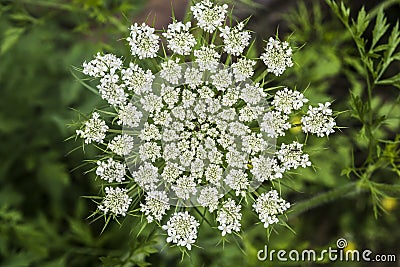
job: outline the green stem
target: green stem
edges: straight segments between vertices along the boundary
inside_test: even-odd
[[[379,190],[392,197],[400,197],[400,185],[395,185],[387,184],[377,183],[373,182],[372,184]]]
[[[295,217],[311,209],[333,201],[337,199],[345,196],[351,193],[358,194],[367,191],[367,188],[360,187],[357,182],[352,182],[342,186],[316,196],[304,201],[298,203],[294,205],[292,211],[288,215],[289,218]]]

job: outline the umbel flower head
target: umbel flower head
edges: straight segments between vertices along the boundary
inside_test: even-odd
[[[131,52],[131,58],[99,53],[91,61],[83,63],[83,73],[98,80],[96,87],[108,108],[94,112],[76,133],[87,144],[94,142],[99,152],[95,173],[105,185],[104,196],[97,210],[105,216],[125,216],[129,213],[140,213],[152,224],[161,225],[167,236],[167,242],[190,250],[197,239],[201,218],[192,206],[199,206],[212,218],[218,235],[223,236],[241,232],[242,211],[252,208],[243,199],[254,200],[253,207],[264,227],[272,227],[290,207],[289,203],[280,197],[275,189],[265,193],[260,193],[264,187],[279,187],[275,180],[284,179],[286,172],[311,166],[306,144],[300,141],[301,136],[293,137],[287,135],[289,128],[301,126],[305,135],[315,134],[319,137],[331,135],[335,126],[333,113],[328,103],[305,107],[309,101],[302,92],[284,87],[266,88],[267,84],[254,83],[252,79],[269,80],[264,77],[253,77],[257,59],[246,57],[251,35],[245,28],[245,22],[239,22],[235,25],[228,25],[226,16],[228,6],[205,0],[194,3],[191,9],[194,21],[174,21],[161,33],[146,24],[135,24],[130,27],[130,35],[127,39]],[[292,50],[288,42],[270,37],[260,58],[267,70],[261,75],[279,76],[292,65]],[[301,116],[301,125],[292,125],[292,118]],[[292,142],[283,143],[276,139],[283,136]],[[166,47],[159,53],[162,38],[166,41]],[[204,38],[212,33],[214,38]],[[230,60],[220,61],[228,56]]]
[[[166,230],[168,235],[167,242],[171,242],[181,246],[185,247],[190,250],[193,243],[196,242],[199,223],[195,218],[187,212],[182,212],[174,213],[171,218],[167,222],[167,224],[162,226],[162,229]]]
[[[78,130],[76,130],[76,134],[81,137],[85,139],[85,143],[88,144],[94,141],[95,142],[102,143],[104,139],[109,128],[106,124],[104,120],[100,119],[100,117],[99,113],[95,112],[92,114],[92,118],[85,122],[83,130],[82,129]]]
[[[128,211],[129,207],[130,203],[131,205],[132,199],[127,195],[127,191],[126,189],[117,187],[115,188],[110,187],[106,187],[105,190],[106,195],[103,200],[101,204],[98,207],[99,210],[105,213],[105,214],[110,213],[116,216],[120,215],[125,216]]]
[[[283,214],[286,210],[290,208],[290,203],[286,202],[285,200],[281,198],[276,190],[272,190],[261,194],[253,205],[254,209],[259,216],[260,220],[264,223],[264,227],[266,228],[270,225],[278,222],[277,214]]]

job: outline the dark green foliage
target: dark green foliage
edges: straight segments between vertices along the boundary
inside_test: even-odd
[[[141,228],[144,221],[139,217],[129,217],[118,224],[112,221],[101,234],[105,222],[100,220],[93,222],[87,218],[95,209],[95,205],[89,200],[80,196],[97,195],[99,190],[92,175],[83,175],[92,165],[86,164],[75,170],[93,151],[85,147],[85,156],[80,147],[81,141],[65,140],[73,134],[76,128],[66,126],[78,120],[79,115],[73,108],[88,114],[100,99],[80,84],[71,73],[73,66],[79,66],[99,50],[122,51],[127,49],[123,42],[114,42],[126,35],[131,20],[146,1],[57,0],[51,1],[24,0],[10,1],[2,0],[0,6],[0,266],[146,266],[150,262],[155,266],[260,266],[256,253],[266,244],[275,249],[322,249],[334,245],[338,237],[344,237],[355,244],[356,248],[368,248],[378,253],[393,253],[399,255],[400,232],[398,228],[399,215],[400,141],[400,73],[400,37],[398,19],[399,1],[380,1],[377,6],[364,9],[349,7],[350,1],[347,5],[332,1],[300,4],[285,18],[292,32],[289,40],[302,48],[294,57],[296,66],[284,75],[284,84],[305,91],[306,96],[314,101],[327,101],[334,97],[333,109],[346,111],[338,115],[338,124],[344,128],[328,139],[308,141],[327,148],[320,151],[308,151],[316,169],[305,170],[292,175],[282,189],[291,188],[299,193],[289,195],[289,201],[296,203],[287,223],[297,234],[279,226],[269,237],[253,213],[244,214],[242,225],[247,231],[240,237],[230,237],[218,245],[217,229],[212,229],[205,224],[199,231],[200,248],[195,248],[181,262],[182,254],[179,249],[165,247],[165,237],[151,225]],[[301,263],[264,262],[264,266],[300,266]],[[336,262],[325,266],[370,266],[363,263],[344,263]],[[297,131],[297,139],[302,140],[305,136]]]
[[[121,36],[121,32],[126,30],[125,19],[116,18],[128,12],[132,15],[138,7],[137,3],[122,1],[110,1],[106,4],[102,1],[1,1],[0,10],[0,159],[0,266],[98,266],[102,263],[99,258],[114,250],[119,251],[119,247],[129,247],[129,235],[119,231],[118,224],[110,228],[110,232],[99,235],[104,222],[91,223],[86,219],[95,206],[80,196],[98,193],[91,177],[82,175],[86,167],[71,171],[81,164],[84,157],[81,151],[71,153],[79,144],[72,140],[64,141],[76,131],[66,126],[77,119],[77,113],[73,110],[78,108],[84,112],[89,112],[98,100],[89,91],[83,90],[81,85],[71,74],[72,67],[81,65],[84,60],[89,60],[96,51],[104,47],[99,37],[113,35]],[[132,262],[142,262],[142,258],[135,258]]]

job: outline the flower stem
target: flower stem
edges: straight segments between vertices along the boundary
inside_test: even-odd
[[[351,182],[339,187],[306,200],[300,202],[294,205],[292,211],[288,215],[289,218],[295,217],[311,209],[319,206],[333,201],[337,199],[345,196],[351,193],[354,194],[358,194],[367,191],[367,187],[361,187],[359,183],[355,182]]]

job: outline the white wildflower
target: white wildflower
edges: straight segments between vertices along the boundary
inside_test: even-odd
[[[231,189],[235,190],[236,197],[240,195],[244,196],[249,185],[249,181],[247,175],[243,170],[231,169],[228,174],[224,180],[224,181]]]
[[[180,90],[181,89],[170,86],[168,86],[164,84],[162,84],[161,87],[161,94],[162,98],[164,101],[168,106],[168,108],[173,108],[175,105],[179,100],[180,92]]]
[[[194,216],[190,215],[187,211],[183,212],[178,212],[173,214],[172,217],[168,220],[167,224],[162,226],[162,229],[167,231],[168,237],[166,240],[169,243],[174,243],[178,245],[176,246],[181,246],[185,247],[190,250],[192,245],[196,242],[199,223]]]
[[[223,24],[227,11],[228,6],[225,4],[221,6],[219,5],[215,5],[209,0],[204,0],[199,3],[197,3],[193,6],[191,8],[194,17],[197,21],[198,26],[204,30],[211,33],[212,32]]]
[[[250,128],[247,126],[237,121],[236,121],[229,123],[229,125],[228,132],[236,136],[238,136],[240,137],[245,135],[251,132]]]
[[[161,174],[162,179],[168,183],[174,183],[183,172],[182,168],[176,163],[167,162],[163,169],[162,173]]]
[[[186,200],[189,199],[191,194],[193,195],[197,193],[196,185],[197,185],[195,181],[193,176],[182,176],[177,179],[175,184],[171,187],[174,192],[175,192],[176,196],[180,199]]]
[[[139,138],[144,141],[156,140],[160,140],[161,139],[161,135],[159,129],[154,124],[150,124],[147,122],[146,121],[139,135]]]
[[[87,63],[86,60],[83,64],[83,73],[90,76],[100,78],[98,77],[103,77],[108,73],[114,73],[122,68],[122,60],[116,56],[112,54],[108,54],[102,55],[99,53],[97,53],[96,57],[92,60]]]
[[[164,127],[168,127],[169,124],[172,120],[170,113],[166,110],[163,111],[159,112],[155,113],[157,114],[153,114],[154,116],[153,115],[154,124]]]
[[[268,192],[261,194],[253,205],[253,207],[258,215],[260,220],[264,223],[264,227],[266,228],[270,225],[280,222],[276,216],[280,214],[283,214],[286,210],[290,208],[290,203],[281,198],[276,190],[272,190]]]
[[[151,162],[155,162],[160,156],[161,158],[161,147],[155,142],[146,142],[142,144],[141,144],[139,148],[139,155],[141,160],[143,161],[150,160]]]
[[[212,212],[217,209],[219,201],[219,199],[224,195],[221,195],[215,187],[205,187],[201,189],[200,194],[197,199],[197,200],[202,207],[207,207],[210,212]]]
[[[127,100],[128,94],[125,93],[123,85],[117,84],[113,82],[108,80],[104,76],[97,87],[98,89],[101,97],[109,103],[110,105],[115,106],[123,105],[125,104]]]
[[[162,34],[166,39],[168,43],[167,46],[170,50],[177,54],[182,55],[190,55],[192,49],[196,44],[196,40],[193,35],[189,31],[191,26],[191,22],[184,23],[180,22],[174,22],[169,24],[166,32]]]
[[[254,74],[254,67],[256,63],[256,61],[245,58],[238,58],[236,62],[231,65],[233,74],[235,78],[235,82],[239,82],[244,81],[249,78]]]
[[[276,152],[276,154],[283,167],[285,170],[296,169],[300,166],[304,168],[308,167],[306,166],[311,166],[311,162],[309,160],[309,155],[304,153],[303,153],[302,149],[303,145],[295,141],[293,143],[289,144],[282,144],[280,150]]]
[[[197,95],[198,94],[194,93],[187,89],[183,89],[185,90],[182,90],[181,98],[182,102],[182,107],[186,109],[187,109],[193,106],[194,102],[196,101]],[[191,110],[187,110],[188,114],[190,111]]]
[[[261,88],[259,83],[257,83],[253,85],[247,84],[245,84],[245,88],[242,88],[241,95],[240,93],[240,98],[244,100],[247,103],[253,105],[259,104],[262,99],[266,97],[266,95],[263,91],[263,88]]]
[[[189,199],[191,194],[195,195],[197,191],[196,187],[197,185],[194,179],[194,176],[186,176],[186,175],[178,178],[175,183],[171,188],[175,192],[176,196],[180,199],[186,200]]]
[[[122,189],[118,187],[114,189],[114,188],[110,187],[106,187],[105,190],[106,195],[101,203],[97,208],[105,214],[110,213],[116,216],[120,215],[125,216],[127,212],[132,201],[132,199],[126,194],[127,190],[126,189]]]
[[[225,91],[227,88],[231,86],[233,81],[232,78],[232,73],[227,69],[222,69],[224,70],[220,70],[215,74],[211,76],[212,82],[213,85],[220,91]]]
[[[232,149],[226,153],[226,162],[227,162],[229,166],[242,169],[246,167],[248,160],[247,161],[248,156],[246,153],[237,151],[233,149]]]
[[[96,112],[93,112],[92,117],[87,121],[85,123],[83,130],[76,130],[76,134],[81,137],[85,139],[85,143],[88,144],[92,142],[92,141],[100,143],[103,143],[103,141],[109,128],[106,124],[104,120],[100,119],[100,115]]]
[[[264,107],[262,106],[253,106],[247,105],[240,109],[239,114],[239,120],[245,122],[250,122],[257,119],[264,111]]]
[[[138,170],[132,173],[132,176],[136,183],[142,188],[147,191],[149,190],[153,190],[157,185],[158,181],[159,181],[158,168],[154,166],[150,163],[149,162],[145,162],[145,163],[140,166],[139,166]]]
[[[144,96],[140,99],[140,103],[142,104],[142,108],[146,111],[150,113],[159,112],[163,106],[162,99],[160,96],[150,93]]]
[[[257,181],[262,182],[269,180],[273,180],[278,178],[282,178],[282,175],[284,171],[284,169],[279,166],[277,160],[274,158],[270,157],[266,157],[262,155],[259,156],[251,159],[252,168],[250,170],[254,177]]]
[[[195,88],[203,83],[203,72],[198,69],[194,67],[188,67],[185,72],[184,76],[185,82],[190,88],[195,89],[197,89]]]
[[[136,94],[138,95],[145,94],[151,92],[152,88],[152,84],[155,77],[150,70],[145,71],[140,67],[137,65],[130,62],[129,67],[129,68],[121,70],[122,78],[127,89],[132,91]]]
[[[152,58],[156,57],[159,47],[159,36],[154,33],[155,29],[145,24],[139,25],[136,23],[130,27],[130,35],[127,39],[131,48],[132,55],[137,56],[141,59],[146,58]]]
[[[128,103],[126,106],[122,105],[118,111],[118,119],[117,124],[120,125],[132,127],[138,127],[143,115],[141,111],[138,110],[136,106],[135,107],[132,103]]]
[[[319,103],[318,107],[309,106],[309,108],[306,115],[301,118],[303,132],[315,134],[319,137],[329,136],[328,135],[334,132],[334,127],[336,126],[336,122],[332,116],[332,110],[329,108],[331,103],[327,101],[325,104]]]
[[[264,63],[267,67],[267,71],[274,74],[276,76],[280,76],[284,72],[287,67],[293,67],[292,56],[292,50],[287,41],[281,42],[270,37],[267,44],[265,48],[265,52],[260,57]]]
[[[126,134],[122,134],[124,135],[118,135],[114,137],[108,145],[108,147],[111,151],[120,156],[125,156],[129,154],[132,150],[134,145],[134,141],[133,137]]]
[[[242,215],[240,211],[241,207],[241,205],[236,205],[235,201],[230,198],[227,199],[229,200],[227,200],[222,203],[222,207],[217,211],[217,217],[216,219],[219,223],[218,229],[222,232],[222,236],[225,236],[227,233],[230,234],[234,231],[239,232],[240,230],[241,224],[240,222]]]
[[[213,73],[216,72],[219,62],[220,56],[217,51],[214,50],[215,46],[213,45],[207,46],[203,45],[199,50],[194,50],[195,61],[198,65],[200,70],[203,71],[207,70]]]
[[[97,161],[96,175],[97,175],[102,179],[111,183],[112,182],[119,182],[119,183],[125,180],[126,169],[126,165],[122,163],[115,161],[111,158],[110,158],[106,161]]]
[[[214,97],[215,95],[214,91],[208,86],[201,86],[203,87],[199,88],[197,92],[199,93],[199,97],[203,99],[210,99]]]
[[[235,141],[235,137],[226,133],[221,133],[219,138],[217,140],[220,145],[225,149],[231,148],[235,148],[236,146]]]
[[[238,56],[243,53],[244,49],[248,46],[250,38],[251,38],[250,32],[246,30],[243,30],[244,26],[244,22],[239,22],[235,27],[231,28],[227,26],[219,28],[221,33],[220,35],[223,39],[224,43],[224,51],[231,55]]]
[[[266,149],[267,147],[267,143],[264,139],[261,133],[251,133],[253,134],[243,136],[241,139],[242,139],[242,151],[244,151],[249,154],[253,155],[258,153]]]
[[[222,167],[219,166],[215,164],[209,164],[206,169],[205,172],[205,179],[211,184],[219,186],[222,178],[223,171]]]
[[[151,192],[147,192],[145,199],[145,204],[142,203],[140,204],[141,208],[141,213],[142,211],[146,217],[147,215],[147,220],[150,224],[154,219],[158,221],[161,221],[162,217],[166,214],[166,211],[170,209],[169,200],[165,191],[149,191]]]
[[[306,99],[303,94],[297,91],[290,90],[287,87],[282,90],[277,91],[271,104],[275,107],[275,109],[286,114],[290,114],[293,110],[297,110],[301,108],[302,107],[304,103],[308,102],[308,101],[307,97]]]
[[[285,131],[290,128],[291,128],[291,124],[288,121],[289,117],[285,114],[283,114],[277,111],[272,111],[265,113],[265,114],[260,125],[260,130],[266,133],[268,137],[277,138],[275,137],[281,136],[285,136]]]
[[[240,92],[240,87],[236,87],[232,88],[229,88],[225,91],[221,101],[222,105],[227,106],[233,106],[238,101]]]
[[[182,76],[182,66],[179,65],[179,59],[178,57],[175,61],[171,59],[167,60],[166,61],[161,63],[160,77],[173,84],[178,84]]]

